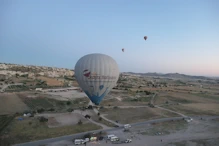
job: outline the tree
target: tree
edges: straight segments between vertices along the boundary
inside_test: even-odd
[[[69,101],[68,100],[66,104],[69,105],[72,103]]]

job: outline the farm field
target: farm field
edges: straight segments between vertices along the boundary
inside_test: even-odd
[[[13,114],[17,112],[24,112],[22,111],[27,110],[29,109],[27,105],[23,103],[23,102],[16,94],[12,93],[1,93],[0,96],[1,101],[0,104],[0,115],[11,114]]]
[[[52,78],[40,76],[41,77],[38,77],[36,78],[44,81],[46,81],[47,85],[50,86],[63,86],[64,85],[63,82],[62,82],[55,78]]]

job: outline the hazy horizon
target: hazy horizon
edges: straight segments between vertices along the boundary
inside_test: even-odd
[[[101,53],[106,54],[115,59],[119,66],[120,72],[128,72],[145,73],[149,72],[170,73],[177,73],[189,75],[219,77],[219,21],[218,17],[219,11],[218,7],[219,1],[215,0],[203,1],[205,0],[183,1],[176,1],[170,0],[164,1],[158,0],[152,1],[138,0],[140,1],[123,0],[99,1],[95,0],[87,2],[66,0],[61,1],[57,0],[40,0],[34,1],[22,0],[18,1],[10,0],[0,0],[0,62],[28,65],[59,67],[73,69],[78,59],[83,56],[90,53]],[[149,38],[145,41],[143,38],[145,35]],[[121,48],[125,48],[125,52],[122,52]]]

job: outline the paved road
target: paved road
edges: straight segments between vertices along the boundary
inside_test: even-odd
[[[121,126],[117,128],[108,129],[104,130],[99,130],[89,131],[81,133],[69,135],[53,138],[42,140],[25,143],[13,145],[16,146],[36,146],[48,144],[54,142],[65,140],[71,140],[77,138],[79,138],[85,134],[88,133],[98,132],[103,131],[107,132],[111,131],[120,130],[118,129],[123,129],[123,127]],[[183,118],[184,117],[175,117],[171,118],[168,118],[158,119],[142,122],[134,123],[130,125],[134,126],[132,127],[141,125],[146,124],[155,123],[168,121],[175,120],[179,120]],[[202,116],[202,118],[209,119],[219,118],[219,116]],[[192,117],[195,121],[195,119],[200,119],[200,116],[196,116]]]

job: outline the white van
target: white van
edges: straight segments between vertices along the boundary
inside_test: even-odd
[[[110,138],[116,136],[112,134],[110,135],[109,136],[108,134],[107,139],[112,139]]]
[[[77,145],[84,144],[84,140],[82,139],[75,139],[74,144]]]
[[[124,128],[127,129],[131,128],[131,125],[130,124],[126,124],[125,123]]]
[[[110,138],[111,143],[112,142],[115,141],[119,141],[119,138],[116,136],[114,136]]]

